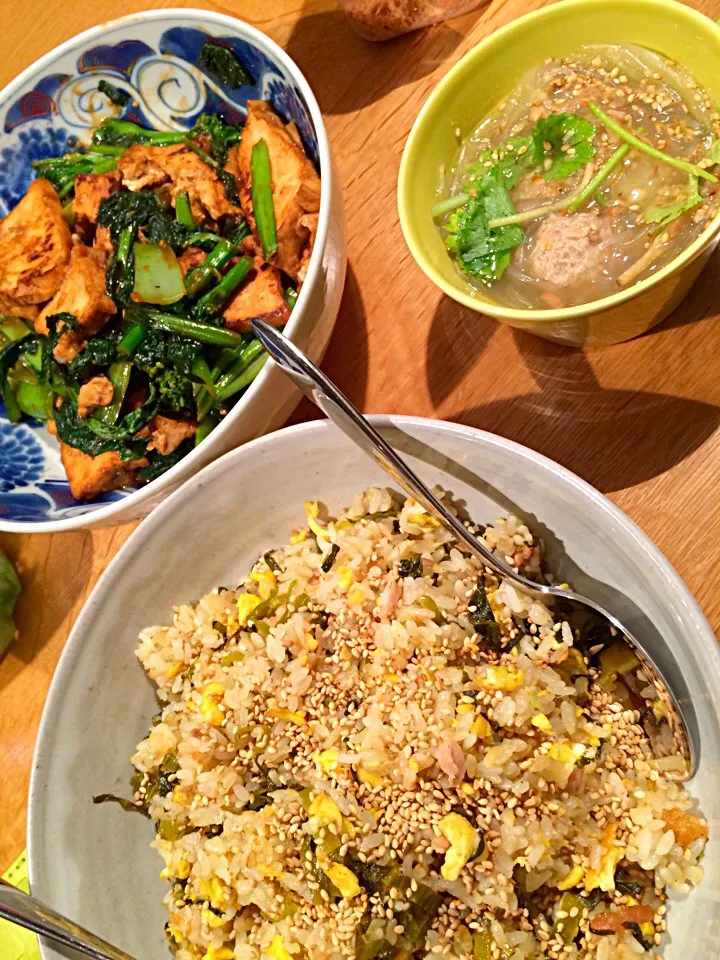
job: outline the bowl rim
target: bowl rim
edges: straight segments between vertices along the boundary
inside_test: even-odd
[[[283,48],[263,32],[245,21],[227,14],[194,7],[170,7],[136,12],[98,24],[72,36],[43,54],[0,90],[0,102],[6,102],[40,71],[51,66],[58,57],[71,53],[78,46],[94,39],[104,38],[109,30],[126,25],[176,18],[213,23],[265,50],[287,73],[299,90],[308,109],[317,138],[321,183],[320,206],[316,239],[306,277],[291,316],[284,329],[290,339],[301,324],[307,303],[321,273],[322,260],[330,225],[330,206],[334,188],[334,174],[328,136],[320,107],[309,83],[299,67]],[[0,531],[12,533],[51,533],[97,526],[125,512],[130,504],[134,507],[157,495],[160,491],[176,482],[176,477],[199,457],[200,444],[158,478],[142,487],[135,488],[120,499],[77,515],[54,520],[22,521],[0,518]],[[212,432],[217,433],[242,415],[246,402],[251,400],[267,380],[272,364],[266,364],[244,395]]]
[[[412,210],[414,201],[410,169],[415,157],[421,152],[430,113],[443,103],[447,91],[462,74],[484,57],[489,48],[500,46],[513,36],[532,28],[536,21],[564,17],[568,10],[604,6],[605,0],[562,0],[523,15],[502,26],[481,40],[470,50],[442,77],[426,100],[414,122],[404,148],[399,170],[397,196],[400,223],[404,238],[413,257],[426,276],[447,295],[470,309],[502,320],[539,323],[555,323],[599,314],[640,296],[675,273],[679,273],[704,251],[720,231],[720,209],[697,239],[657,272],[622,291],[587,303],[556,309],[512,308],[493,300],[481,301],[447,281],[432,264],[417,236]],[[717,36],[718,53],[720,58],[720,32],[716,23],[704,14],[676,0],[632,0],[633,5],[645,9],[648,15],[652,15],[652,9],[663,8],[693,23],[707,40],[714,30]]]
[[[28,795],[27,846],[30,889],[34,896],[44,896],[39,862],[42,858],[42,810],[44,757],[50,749],[56,714],[61,707],[66,675],[70,675],[83,648],[81,640],[108,593],[112,591],[116,571],[134,559],[134,555],[175,510],[182,516],[182,503],[202,494],[203,487],[216,475],[231,469],[234,462],[244,457],[256,457],[269,447],[284,443],[288,437],[305,436],[311,441],[315,434],[338,430],[330,420],[322,419],[289,426],[257,438],[228,452],[202,469],[162,502],[128,538],[106,568],[85,602],[74,624],[56,667],[43,709],[34,747]],[[415,416],[375,414],[367,417],[376,429],[395,427],[407,430],[432,428],[476,440],[511,452],[551,472],[583,496],[587,497],[627,532],[641,552],[657,566],[666,585],[696,631],[694,640],[701,649],[696,656],[711,668],[720,669],[720,648],[709,622],[689,588],[658,546],[621,508],[586,481],[560,464],[529,447],[495,434],[457,422]],[[58,955],[49,942],[39,938],[41,960],[58,960]],[[717,693],[709,689],[708,694],[720,705]]]

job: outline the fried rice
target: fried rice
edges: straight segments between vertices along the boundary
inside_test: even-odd
[[[334,519],[318,503],[307,503],[306,526],[293,532],[287,545],[264,554],[237,588],[218,588],[196,602],[175,608],[172,626],[154,626],[142,632],[137,653],[161,700],[163,710],[133,756],[135,799],[157,823],[154,845],[164,862],[168,939],[179,960],[319,960],[457,957],[466,960],[580,957],[603,959],[661,955],[668,891],[688,892],[703,879],[701,860],[709,829],[683,786],[672,779],[683,763],[668,735],[667,715],[633,654],[598,624],[574,624],[483,569],[414,500],[401,501],[388,490],[370,489]],[[531,578],[543,579],[541,549],[526,526],[510,516],[480,531],[489,547]]]

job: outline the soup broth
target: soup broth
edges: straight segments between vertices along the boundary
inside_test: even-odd
[[[683,68],[639,46],[589,45],[564,60],[551,60],[529,72],[514,91],[464,140],[456,167],[440,186],[442,199],[433,210],[449,250],[470,284],[491,290],[497,300],[512,307],[547,309],[586,303],[616,293],[662,268],[698,237],[719,207],[720,189],[713,171],[720,158],[720,115],[707,94]]]

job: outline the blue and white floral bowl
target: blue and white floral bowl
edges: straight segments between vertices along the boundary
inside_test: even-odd
[[[33,160],[63,154],[72,144],[87,142],[94,127],[107,116],[120,115],[156,129],[188,130],[202,112],[220,112],[230,121],[244,120],[247,99],[268,99],[284,120],[294,120],[322,178],[322,191],[318,233],[308,275],[285,332],[318,362],[328,343],[339,307],[346,265],[342,200],[319,107],[307,81],[287,54],[258,30],[232,17],[203,10],[179,9],[142,12],[95,27],[60,45],[26,70],[0,93],[0,216],[5,216],[22,197],[34,176]],[[60,461],[58,444],[42,423],[31,421],[11,426],[0,402],[0,531],[43,532],[122,523],[142,517],[187,478],[230,449],[281,425],[299,397],[281,372],[269,363],[234,409],[203,443],[164,475],[141,489],[112,492],[88,504],[73,499]],[[235,49],[255,83],[232,90],[206,73],[198,63],[201,46],[210,37]],[[125,108],[112,105],[96,88],[101,77],[128,91],[133,99]]]

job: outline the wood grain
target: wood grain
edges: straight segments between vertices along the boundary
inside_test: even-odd
[[[656,331],[638,340],[599,351],[576,352],[503,327],[441,296],[410,259],[397,220],[395,190],[401,151],[414,118],[435,83],[460,56],[486,34],[519,15],[542,5],[542,0],[496,0],[487,7],[448,24],[379,46],[358,39],[331,0],[247,0],[241,5],[205,2],[206,7],[250,20],[284,46],[309,78],[324,112],[345,195],[349,232],[349,273],[340,319],[323,366],[362,409],[452,419],[506,435],[562,462],[611,496],[660,546],[694,592],[716,631],[720,623],[720,571],[717,566],[720,518],[716,476],[720,459],[720,356],[720,324],[714,285],[719,264],[716,256],[680,309]],[[90,589],[132,529],[125,527],[93,533],[0,537],[0,544],[18,564],[25,587],[18,615],[21,636],[0,666],[0,824],[0,870],[24,847],[26,796],[33,746],[46,693],[69,629]],[[46,0],[41,4],[3,0],[4,57],[0,61],[0,80],[3,84],[55,44],[100,21],[149,7],[195,5],[181,0],[158,3],[151,0]],[[716,19],[720,14],[720,0],[696,0],[692,5]],[[294,422],[316,415],[305,402],[294,413]]]

